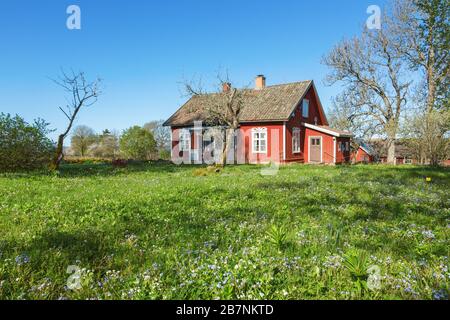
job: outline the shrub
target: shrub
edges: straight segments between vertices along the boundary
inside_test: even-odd
[[[116,159],[112,161],[112,165],[115,167],[122,168],[124,168],[128,166],[128,161],[123,159]]]
[[[30,170],[42,168],[46,166],[50,163],[54,149],[52,141],[45,136],[49,133],[48,123],[41,119],[35,120],[33,124],[28,124],[24,119],[17,115],[12,117],[8,114],[0,113],[0,171],[13,171]]]
[[[63,160],[65,164],[106,164],[111,163],[111,159],[106,158],[92,157],[81,157],[65,156]]]
[[[156,142],[154,138],[152,133],[138,126],[134,126],[124,131],[122,136],[120,139],[120,150],[122,154],[126,157],[130,159],[139,160],[150,160],[154,159],[157,150],[156,146]]]
[[[159,151],[159,158],[162,160],[170,160],[171,158],[171,154],[170,150],[169,150],[164,149]]]

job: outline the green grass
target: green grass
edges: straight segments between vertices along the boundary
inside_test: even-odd
[[[260,176],[261,167],[253,166],[228,167],[220,173],[210,172],[206,175],[197,175],[195,167],[151,164],[115,169],[107,165],[71,165],[63,167],[59,175],[42,174],[0,174],[0,298],[7,299],[336,299],[424,299],[447,298],[449,289],[450,170],[405,166],[401,167],[375,166],[332,167],[297,165],[282,167],[276,176]],[[76,280],[67,270],[70,265],[80,267],[80,289],[71,290],[66,286]],[[379,270],[379,277],[371,277],[373,270]],[[427,176],[432,178],[431,184],[424,181]]]

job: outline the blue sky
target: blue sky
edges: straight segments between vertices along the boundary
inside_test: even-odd
[[[82,70],[91,78],[98,76],[104,79],[104,93],[93,107],[83,110],[76,124],[85,124],[100,132],[104,128],[121,130],[136,124],[141,125],[151,120],[168,118],[184,101],[180,84],[183,79],[202,76],[205,83],[213,83],[218,68],[227,69],[234,84],[240,86],[251,84],[257,74],[266,74],[268,85],[310,79],[315,81],[325,109],[331,105],[331,97],[339,92],[339,87],[325,87],[322,82],[328,70],[320,64],[321,57],[339,40],[357,34],[368,17],[366,10],[370,4],[384,5],[384,0],[265,1],[225,0],[169,0],[161,1],[127,0],[11,0],[2,2],[0,12],[0,112],[19,114],[29,121],[40,116],[51,123],[52,128],[61,130],[67,121],[57,107],[65,104],[64,92],[49,79],[58,76],[61,68]],[[66,25],[66,8],[73,3],[81,8],[81,30],[67,30]]]

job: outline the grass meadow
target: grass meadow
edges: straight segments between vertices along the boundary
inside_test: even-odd
[[[276,176],[262,176],[260,166],[230,166],[218,173],[191,166],[177,166],[165,164],[138,164],[123,168],[114,168],[106,164],[64,165],[59,173],[0,174],[0,299],[449,299],[450,170],[408,166],[320,166],[294,165],[281,167]]]

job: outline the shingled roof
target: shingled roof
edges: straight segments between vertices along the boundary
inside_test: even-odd
[[[305,95],[313,83],[312,80],[300,82],[269,86],[265,87],[259,90],[243,89],[246,90],[244,106],[240,116],[240,123],[250,122],[267,121],[287,121],[298,104]],[[194,121],[203,121],[207,118],[205,115],[205,106],[208,100],[215,95],[220,95],[224,93],[213,93],[213,94],[194,96],[188,101],[164,123],[165,126],[180,127],[193,125]]]

